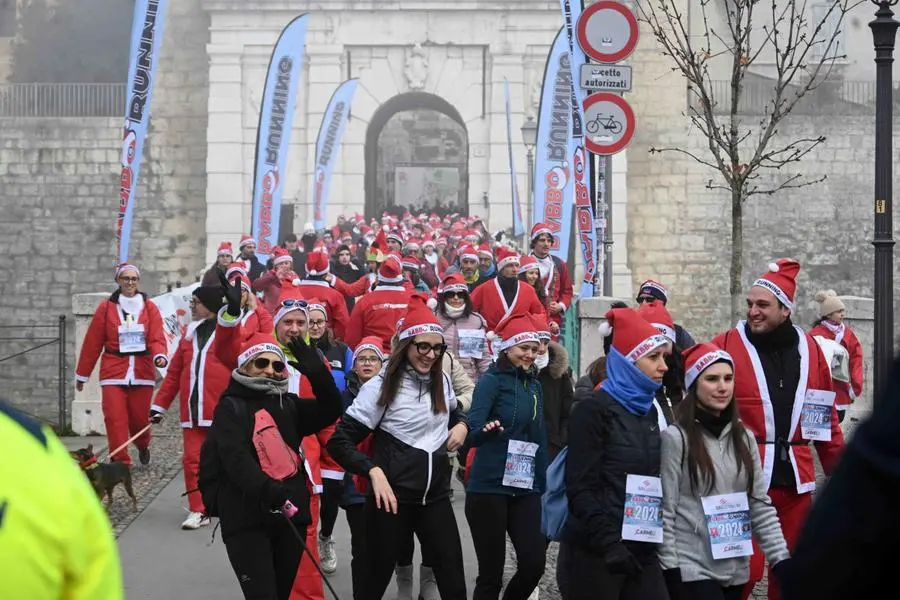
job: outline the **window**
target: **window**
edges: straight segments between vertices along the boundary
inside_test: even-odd
[[[17,4],[17,0],[0,0],[0,37],[14,37],[16,32],[16,25],[17,21],[16,16]]]
[[[822,60],[830,42],[832,46],[828,50],[828,58],[839,57],[846,54],[846,47],[844,41],[844,23],[841,19],[841,4],[833,2],[822,2],[811,5],[811,19],[809,25],[810,35],[819,24],[823,23],[817,37],[817,43],[810,48],[810,61],[817,62]],[[847,58],[835,58],[835,63],[844,63]]]

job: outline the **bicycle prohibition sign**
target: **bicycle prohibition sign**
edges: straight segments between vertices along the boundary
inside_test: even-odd
[[[590,152],[600,155],[610,155],[620,152],[629,144],[633,136],[635,128],[635,118],[634,113],[629,104],[621,96],[607,92],[599,92],[588,95],[584,100],[583,113],[586,126],[585,147]]]

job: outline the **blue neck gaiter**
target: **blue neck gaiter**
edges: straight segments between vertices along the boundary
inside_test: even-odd
[[[633,414],[644,417],[650,411],[656,392],[662,385],[647,376],[635,365],[629,361],[618,351],[611,347],[606,364],[607,379],[602,382],[601,388],[609,394],[627,410]]]

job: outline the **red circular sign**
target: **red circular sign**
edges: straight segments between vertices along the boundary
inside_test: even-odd
[[[635,50],[638,40],[638,22],[633,12],[625,6],[613,0],[599,0],[599,1],[585,9],[576,24],[576,36],[580,46],[587,56],[596,61],[604,63],[613,63],[623,60]],[[612,11],[616,13],[615,17],[623,18],[627,27],[627,33],[623,30],[619,37],[627,36],[624,42],[619,42],[620,47],[610,53],[593,45],[588,35],[588,26],[592,18],[603,20],[602,11]]]
[[[618,95],[608,92],[597,92],[589,95],[585,98],[583,109],[585,138],[585,146],[590,152],[600,155],[610,155],[618,153],[630,143],[635,131],[635,116],[632,109],[625,99]],[[610,134],[603,136],[611,139],[606,143],[594,141],[593,137],[602,132]],[[597,113],[602,109],[601,103],[611,104],[604,113]]]

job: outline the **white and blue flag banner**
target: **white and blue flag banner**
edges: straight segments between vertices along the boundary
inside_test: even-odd
[[[511,192],[513,219],[513,237],[519,237],[524,235],[525,231],[517,182],[517,173],[514,158],[512,136],[511,106],[510,91],[508,79],[504,76],[504,89],[506,121],[508,151],[510,175],[511,179]]]
[[[337,158],[345,128],[349,118],[352,103],[358,84],[358,79],[349,79],[341,84],[334,93],[323,116],[317,140],[312,196],[313,202],[313,222],[316,230],[324,230],[326,226],[328,199],[333,169]]]

